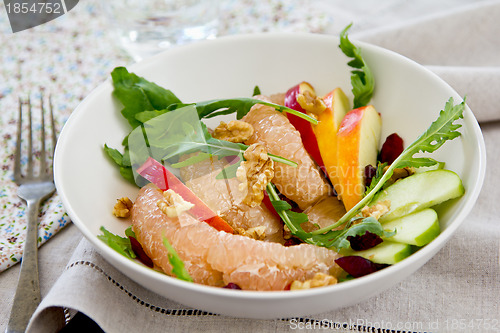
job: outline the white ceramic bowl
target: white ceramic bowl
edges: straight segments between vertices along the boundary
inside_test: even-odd
[[[476,120],[468,107],[465,111],[461,137],[445,144],[433,157],[446,162],[446,166],[460,175],[467,191],[463,197],[439,210],[443,231],[433,242],[403,261],[373,274],[329,287],[290,292],[254,292],[222,289],[184,282],[152,270],[117,253],[97,238],[101,225],[113,232],[122,234],[128,225],[110,214],[117,198],[124,196],[135,198],[138,189],[122,180],[117,170],[104,155],[102,148],[104,143],[120,149],[122,139],[129,130],[128,124],[120,115],[121,105],[112,95],[112,86],[109,80],[89,94],[73,113],[62,130],[55,156],[55,179],[58,192],[71,219],[102,256],[118,269],[141,285],[166,297],[195,308],[233,316],[259,318],[278,318],[318,313],[358,303],[396,284],[417,270],[442,248],[466,217],[475,203],[482,185],[485,171],[485,151],[483,138]],[[313,84],[319,94],[324,94],[339,85],[352,99],[348,61],[338,47],[338,38],[322,35],[300,34],[261,34],[229,37],[175,48],[130,67],[130,71],[173,91],[183,101],[199,101],[217,98],[249,97],[257,84],[263,93],[283,92],[304,79]],[[396,131],[409,144],[429,126],[451,96],[458,104],[462,99],[453,89],[437,76],[413,61],[387,50],[363,43],[357,43],[373,72],[376,82],[376,90],[372,102],[383,117],[383,138]]]

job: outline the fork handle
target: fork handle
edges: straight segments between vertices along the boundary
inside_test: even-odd
[[[38,216],[40,200],[27,200],[27,231],[18,284],[15,295],[7,328],[5,333],[25,332],[30,319],[39,304],[41,300],[38,271]]]

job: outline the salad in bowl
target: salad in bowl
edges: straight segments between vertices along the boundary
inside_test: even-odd
[[[251,97],[184,103],[172,92],[120,67],[112,72],[114,94],[124,106],[121,112],[133,129],[123,140],[124,152],[105,145],[104,149],[120,170],[121,176],[142,188],[136,198],[120,197],[112,210],[115,216],[129,219],[132,225],[124,237],[112,234],[103,227],[99,238],[132,259],[136,257],[148,266],[180,279],[211,286],[258,291],[303,289],[330,285],[369,274],[402,260],[430,242],[440,234],[439,216],[432,207],[464,195],[465,189],[459,176],[431,157],[416,157],[417,153],[433,153],[447,141],[460,136],[458,120],[463,117],[465,102],[454,105],[451,97],[437,118],[421,136],[405,148],[403,139],[394,132],[381,143],[382,115],[370,101],[375,87],[375,80],[359,49],[348,39],[346,27],[340,38],[340,49],[351,58],[353,105],[340,87],[334,87],[325,96],[318,96],[311,83],[303,81],[283,92],[265,95],[256,86]],[[202,120],[234,114],[234,119],[210,129]]]
[[[129,68],[116,67],[110,79],[89,95],[74,112],[62,130],[55,157],[55,183],[69,216],[102,256],[132,280],[157,293],[181,303],[215,313],[251,318],[279,318],[317,313],[354,304],[380,293],[414,272],[442,248],[472,208],[480,190],[484,174],[484,144],[475,117],[460,96],[441,79],[413,61],[372,45],[349,41],[346,30],[339,36],[272,34],[227,37],[175,48]]]

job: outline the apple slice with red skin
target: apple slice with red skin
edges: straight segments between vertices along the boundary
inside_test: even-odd
[[[308,121],[293,115],[286,114],[290,122],[299,132],[306,150],[316,163],[322,168],[324,168],[324,164],[322,159],[317,140],[312,127],[313,125]],[[299,102],[300,96],[307,94],[314,96],[316,96],[314,88],[307,82],[304,81],[289,89],[285,94],[284,105],[294,110],[310,115],[310,113],[303,108]]]
[[[162,164],[151,157],[149,157],[143,165],[137,169],[137,173],[139,174],[149,181],[158,186],[160,190],[164,191],[171,189],[181,196],[185,200],[195,205],[189,211],[190,214],[200,221],[204,221],[218,230],[230,233],[234,233],[233,228],[223,219],[214,212],[171,172],[165,168]]]
[[[339,181],[337,175],[337,132],[344,117],[350,109],[350,103],[347,97],[341,88],[336,88],[322,98],[326,107],[325,110],[317,115],[318,124],[312,126],[313,128],[324,165],[329,178],[336,191],[339,191]]]
[[[381,129],[381,119],[380,115],[372,105],[370,105],[349,111],[345,116],[340,125],[337,135],[337,174],[339,182],[339,189],[337,192],[344,204],[347,212],[361,200],[365,190],[364,170],[367,164],[376,165]]]

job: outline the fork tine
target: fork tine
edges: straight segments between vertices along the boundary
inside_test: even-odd
[[[41,127],[41,140],[40,167],[40,176],[44,175],[47,171],[46,152],[45,131],[45,118],[44,114],[45,114],[43,99],[43,93],[40,93],[40,97]]]
[[[54,193],[55,189],[52,172],[48,173],[47,170],[43,170],[44,166],[47,169],[45,133],[45,114],[43,98],[43,94],[40,94],[41,120],[41,129],[32,127],[32,107],[29,94],[27,101],[23,102],[20,98],[18,129],[14,174],[16,183],[18,187],[17,195],[27,203],[26,217],[26,235],[20,272],[18,286],[13,301],[11,314],[6,332],[19,332],[24,331],[29,320],[41,300],[40,287],[38,273],[37,245],[38,235],[38,216],[40,209],[40,205]],[[28,174],[22,177],[20,169],[21,144],[22,120],[23,108],[26,108],[26,103],[28,108],[29,131],[28,136]],[[33,159],[33,134],[37,140],[40,132],[42,136],[40,157],[41,155],[40,170],[35,178]]]
[[[21,177],[21,163],[20,159],[21,155],[21,142],[22,120],[22,114],[23,102],[21,98],[19,98],[18,122],[17,125],[17,137],[15,154],[14,165],[14,180],[19,181]]]
[[[33,151],[32,130],[32,108],[30,99],[31,99],[29,95],[28,100],[28,121],[29,125],[28,144],[28,161],[27,178],[31,179],[32,177],[33,179]]]
[[[55,123],[54,118],[53,110],[52,97],[50,93],[49,97],[49,101],[50,117],[52,133],[52,157],[54,156],[57,139]]]

